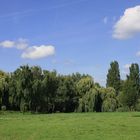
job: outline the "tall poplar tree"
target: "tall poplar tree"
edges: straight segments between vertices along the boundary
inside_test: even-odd
[[[117,61],[113,61],[112,63],[111,61],[110,68],[108,71],[107,78],[107,82],[106,86],[108,87],[112,87],[116,90],[116,94],[118,94],[120,89],[120,82],[121,84],[120,76],[119,65]]]
[[[136,64],[132,64],[130,68],[130,73],[131,74],[127,75],[127,80],[126,80],[124,85],[123,88],[122,102],[124,105],[129,107],[131,109],[129,110],[135,109],[135,104],[136,106],[139,97],[140,91],[140,81],[139,68],[138,64],[134,63]]]

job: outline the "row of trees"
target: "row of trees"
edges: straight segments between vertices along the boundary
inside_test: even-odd
[[[73,74],[69,75],[60,75],[55,71],[51,71],[43,70],[37,66],[30,67],[27,65],[22,66],[12,73],[6,73],[0,70],[0,103],[1,109],[5,108],[8,110],[13,110],[25,112],[25,111],[38,112],[48,113],[57,112],[96,112],[129,111],[138,110],[139,112],[140,106],[140,83],[139,68],[138,64],[132,64],[130,68],[130,73],[125,80],[121,80],[120,75],[119,66],[118,62],[114,61],[115,62],[111,62],[110,67],[108,71],[106,88],[99,85],[99,83],[94,83],[93,78],[89,75],[82,75],[78,73]]]
[[[116,93],[116,97],[118,101],[118,109],[121,111],[140,111],[140,76],[139,65],[136,63],[131,64],[131,66],[129,68],[129,75],[126,75],[126,79],[125,80],[121,80],[120,76],[119,65],[117,61],[115,61],[110,64],[110,69],[108,71],[107,78],[107,82],[106,86],[109,87],[113,87],[115,89]]]

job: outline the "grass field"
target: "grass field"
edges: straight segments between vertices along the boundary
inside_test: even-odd
[[[0,140],[140,140],[140,113],[135,112],[127,113],[83,113],[57,114],[43,114],[39,115],[25,114],[17,113],[13,112],[15,113],[6,113],[2,115],[0,115]]]

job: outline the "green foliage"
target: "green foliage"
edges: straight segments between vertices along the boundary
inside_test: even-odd
[[[0,104],[6,106],[8,109],[9,107],[9,76],[6,74],[4,74],[0,79]]]
[[[110,69],[108,71],[107,78],[107,82],[106,86],[109,87],[113,87],[116,91],[117,95],[119,93],[120,89],[120,82],[121,84],[120,76],[119,65],[117,61],[113,61],[115,62],[111,62],[110,67]]]
[[[102,111],[105,112],[112,112],[116,111],[117,103],[116,105],[116,100],[112,98],[107,98],[109,99],[104,100],[102,107]]]
[[[60,110],[62,112],[71,112],[75,111],[76,106],[77,108],[78,101],[77,97],[76,86],[74,81],[72,77],[70,76],[63,76],[59,77],[59,82],[57,92],[55,103],[56,103],[55,107],[56,106],[55,110],[57,111]]]
[[[79,99],[79,104],[77,109],[76,112],[84,112],[85,108],[84,110],[84,103],[82,98]]]
[[[106,112],[121,111],[119,110],[126,111],[140,111],[140,101],[139,103],[140,95],[140,85],[139,68],[138,64],[132,64],[130,68],[130,73],[125,81],[120,79],[119,65],[117,61],[115,61],[110,64],[110,68],[107,75],[107,88],[101,87],[98,83],[94,83],[93,78],[89,75],[82,74],[77,73],[69,75],[59,75],[55,70],[53,71],[42,70],[39,66],[32,66],[24,65],[19,68],[12,73],[8,74],[0,71],[0,107],[6,106],[7,110],[14,110],[24,112],[30,111],[34,113],[39,112],[47,113],[62,112]]]
[[[129,112],[130,111],[129,107],[125,106],[121,107],[120,107],[115,111],[120,112]]]
[[[133,111],[134,110],[138,100],[140,92],[140,81],[139,72],[139,68],[138,64],[132,64],[130,68],[130,73],[127,77],[127,79],[124,84],[123,87],[122,93],[120,97],[120,102],[121,100],[122,105],[130,107],[128,108]]]
[[[102,104],[102,111],[105,112],[111,112],[116,111],[117,105],[117,100],[115,92],[115,90],[116,89],[112,88],[108,87],[110,88],[103,88],[99,89],[99,91],[101,95],[102,101],[103,101]]]
[[[43,76],[44,78],[42,82],[43,90],[43,95],[45,106],[43,107],[43,111],[44,110],[51,113],[52,112],[54,112],[55,106],[55,100],[58,84],[58,80],[56,71],[48,72],[50,71],[44,71],[44,75]]]
[[[136,111],[140,111],[140,99],[138,99],[136,106]]]
[[[94,82],[92,78],[93,77],[87,76],[85,77],[84,77],[81,79],[79,81],[76,85],[77,91],[79,96],[81,97],[85,95],[87,91],[89,91],[92,87],[93,89],[94,83]]]
[[[79,103],[78,112],[96,112],[94,111],[98,112],[102,112],[101,111],[102,100],[99,92],[94,88],[93,88],[88,91],[86,93],[83,97],[79,99]]]
[[[79,100],[79,104],[78,111],[83,112],[92,112],[94,109],[93,110],[94,106],[94,98],[93,100],[94,96],[94,92],[93,94],[94,90],[93,92],[94,83],[92,77],[88,76],[85,76],[87,77],[83,77],[80,81],[79,79],[79,83],[78,81],[76,85],[77,93],[79,94],[77,94],[80,99]]]
[[[37,112],[41,111],[41,109],[43,105],[42,106],[43,102],[43,98],[42,100],[43,95],[43,91],[42,80],[43,80],[42,69],[40,67],[36,66],[32,67],[31,66],[32,77],[33,75],[32,88],[32,92],[30,102],[30,110],[33,112]]]

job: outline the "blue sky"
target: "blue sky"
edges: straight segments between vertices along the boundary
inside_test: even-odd
[[[122,78],[128,71],[128,67],[133,62],[137,62],[139,65],[140,59],[140,26],[140,1],[138,0],[70,0],[11,0],[0,0],[0,69],[9,72],[13,71],[22,64],[38,65],[45,69],[51,70],[56,69],[59,73],[68,74],[75,72],[86,73],[92,75],[96,81],[105,86],[106,75],[111,61],[115,60],[119,61]]]

